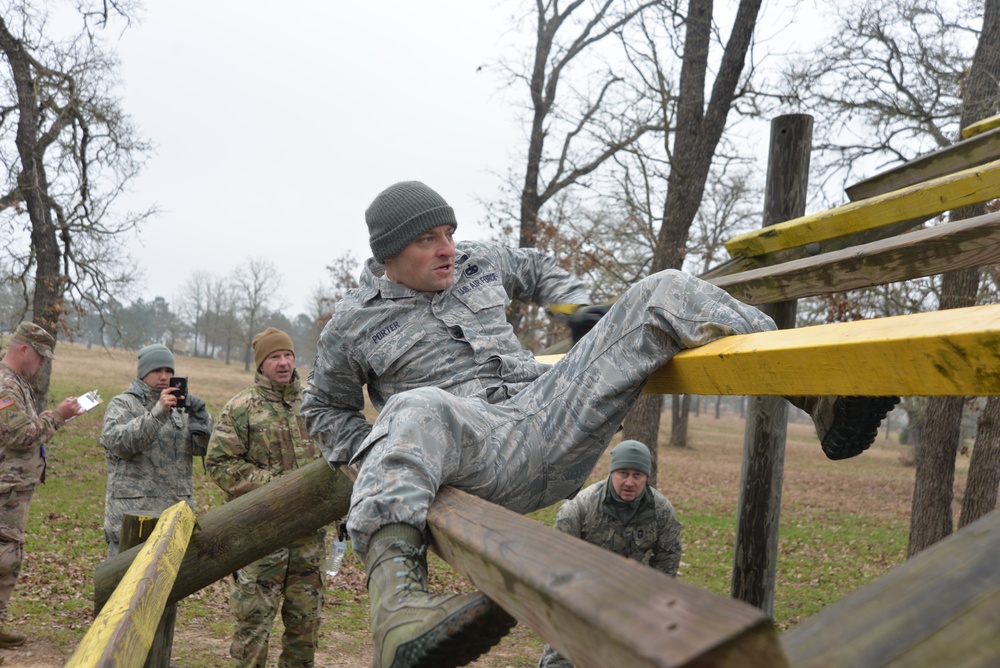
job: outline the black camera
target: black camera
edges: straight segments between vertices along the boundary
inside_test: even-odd
[[[187,377],[173,376],[169,380],[169,387],[178,388],[174,395],[177,399],[177,408],[186,408],[187,404],[186,400],[187,392]]]

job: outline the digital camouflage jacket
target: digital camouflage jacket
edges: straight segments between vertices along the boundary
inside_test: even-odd
[[[555,528],[621,555],[640,562],[671,576],[676,576],[681,557],[681,527],[671,503],[663,494],[647,485],[639,502],[638,510],[628,523],[623,523],[615,509],[610,480],[606,479],[586,488],[573,499],[565,502],[558,511]]]
[[[557,265],[554,259],[533,249],[514,249],[491,242],[460,242],[457,246],[452,287],[430,296],[386,279],[382,265],[369,259],[357,289],[348,291],[322,333],[315,364],[303,404],[304,414],[329,463],[349,462],[373,427],[363,414],[365,385],[375,409],[381,410],[391,396],[414,388],[436,387],[460,397],[479,397],[493,404],[513,396],[549,368],[522,347],[506,317],[506,309],[513,299],[539,304],[560,303],[589,304],[591,298],[580,280]]]
[[[289,384],[275,383],[258,371],[254,385],[241,391],[226,404],[213,431],[209,442],[206,466],[211,477],[227,493],[227,500],[246,493],[270,481],[273,477],[306,465],[319,456],[319,450],[307,432],[304,419],[300,415],[302,389],[297,370]]]
[[[207,436],[188,432],[189,417],[187,412],[176,409],[165,411],[159,401],[161,391],[136,378],[125,392],[110,400],[104,416],[100,441],[104,448],[107,468],[105,531],[109,542],[117,543],[123,515],[125,511],[143,511],[160,512],[180,501],[187,501],[193,508],[193,457],[206,454]],[[206,418],[211,426],[211,417],[206,413]]]

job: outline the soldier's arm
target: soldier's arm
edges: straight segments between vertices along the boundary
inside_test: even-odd
[[[239,395],[226,405],[213,428],[208,444],[205,466],[212,479],[225,491],[233,496],[240,496],[269,482],[272,478],[272,473],[268,470],[260,467],[249,459],[248,454],[250,444],[246,441],[249,437],[248,408],[246,404],[240,401]]]
[[[658,540],[650,560],[650,566],[670,576],[676,576],[682,555],[681,534],[681,526],[671,505],[667,501],[666,505],[657,508],[657,514],[659,525]]]
[[[554,526],[557,530],[582,539],[582,527],[583,519],[580,504],[574,500],[570,500],[563,503],[558,512]]]
[[[592,303],[589,291],[581,280],[561,267],[552,256],[533,249],[502,247],[504,255],[500,259],[501,264],[506,266],[504,278],[508,293],[513,298],[545,306],[552,303],[581,304],[588,304]]]
[[[352,358],[348,348],[341,339],[340,334],[329,325],[323,330],[314,366],[303,394],[301,414],[305,420],[310,435],[315,439],[328,463],[332,466],[350,461],[372,429],[372,425],[363,414],[365,403],[364,393],[365,373]]]
[[[123,459],[131,459],[146,450],[157,441],[158,433],[169,415],[159,402],[155,403],[151,410],[147,410],[136,397],[128,399],[129,395],[118,395],[110,401],[103,420],[100,442],[107,451]]]
[[[25,410],[26,397],[16,390],[5,388],[0,392],[0,435],[6,448],[13,450],[29,450],[48,440],[65,421],[56,411],[45,411],[35,418]]]

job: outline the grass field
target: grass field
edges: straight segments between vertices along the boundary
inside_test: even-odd
[[[900,463],[909,449],[881,436],[875,446],[861,457],[834,463],[823,457],[810,424],[790,424],[786,459],[774,619],[781,630],[788,629],[830,603],[902,562],[905,558],[914,470]],[[6,666],[61,667],[92,622],[93,572],[106,553],[102,530],[105,474],[103,451],[98,442],[103,405],[62,428],[49,447],[48,482],[35,492],[29,524],[25,567],[11,603],[8,623],[30,636],[26,646],[2,652]],[[677,577],[722,595],[729,593],[744,423],[738,416],[725,414],[718,419],[708,415],[691,417],[691,445],[689,449],[660,448],[659,488],[673,501],[683,526],[684,557]],[[371,655],[364,574],[353,554],[349,553],[340,575],[329,583],[318,666],[367,666]],[[232,626],[224,583],[219,582],[180,603],[173,662],[184,667],[229,666],[228,647]],[[135,353],[88,349],[82,344],[59,343],[52,379],[51,397],[56,400],[97,388],[106,401],[123,390],[135,375]],[[204,398],[215,415],[230,397],[253,380],[242,364],[179,357],[177,374],[189,376],[190,391]],[[495,650],[472,665],[484,667],[535,666],[543,641],[522,624]],[[199,514],[223,502],[219,491],[196,462],[194,487]],[[466,586],[438,561],[432,568],[432,586],[458,588]],[[961,498],[969,459],[959,458],[955,498]],[[535,519],[551,524],[556,508],[536,512]],[[607,455],[593,475],[595,480],[607,474]],[[279,642],[272,642],[270,665],[276,665]],[[271,638],[280,638],[280,623]]]

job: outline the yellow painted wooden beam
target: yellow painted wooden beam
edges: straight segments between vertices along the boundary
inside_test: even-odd
[[[780,223],[734,237],[724,244],[731,256],[753,257],[839,237],[903,221],[936,215],[950,210],[1000,197],[1000,160],[961,171],[953,174],[831,209]]]
[[[962,139],[967,139],[973,136],[995,128],[1000,127],[1000,115],[996,115],[973,123],[963,128],[961,132]]]
[[[1000,395],[1000,305],[991,305],[728,337],[695,349],[683,351],[651,377],[645,389],[646,393],[721,395],[891,395],[968,396]],[[562,356],[546,356],[540,360],[552,363]]]
[[[104,607],[65,666],[69,668],[78,668],[106,666],[142,666],[149,651],[158,624],[182,561],[195,524],[195,515],[186,502],[179,502],[162,513],[157,525]]]

